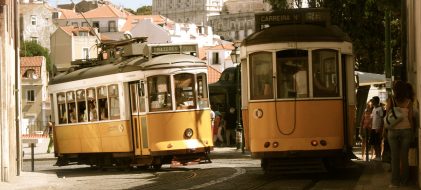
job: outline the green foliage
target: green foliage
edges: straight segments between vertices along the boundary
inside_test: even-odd
[[[401,62],[401,26],[400,17],[401,1],[391,0],[293,0],[293,4],[298,7],[299,3],[303,1],[311,8],[322,7],[329,8],[331,12],[332,23],[337,25],[349,35],[352,40],[353,46],[353,50],[356,61],[356,70],[378,73],[384,73],[385,51],[385,38],[384,11],[389,8],[392,12],[391,32],[392,38],[392,65]],[[273,6],[274,10],[289,8],[286,0],[264,0]]]
[[[152,6],[143,6],[141,7],[136,10],[136,15],[151,15],[152,13]]]
[[[137,13],[133,10],[129,8],[124,8],[124,10],[133,14],[135,14]]]
[[[46,58],[47,70],[50,74],[53,71],[52,66],[50,58],[49,50],[46,48],[41,46],[41,45],[34,41],[23,41],[25,42],[21,42],[20,48],[20,56],[23,57],[42,56],[43,56]]]

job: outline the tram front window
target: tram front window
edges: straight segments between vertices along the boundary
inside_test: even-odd
[[[175,95],[176,102],[176,106],[177,110],[193,109],[196,108],[195,92],[194,85],[194,74],[183,73],[182,74],[178,74],[174,75]]]
[[[276,53],[277,82],[277,98],[304,98],[309,97],[308,78],[308,52],[305,50],[284,50]]]
[[[250,90],[251,94],[250,95],[252,100],[269,99],[273,99],[273,80],[272,76],[273,74],[272,57],[272,53],[268,52],[257,52],[259,53],[254,53],[250,55],[250,61],[251,59],[250,66],[251,64],[250,71]]]
[[[316,50],[312,52],[313,72],[313,93],[314,97],[339,97],[338,68],[338,61],[337,57],[338,53],[336,50]]]
[[[208,96],[207,81],[206,74],[202,73],[202,74],[197,75],[198,97],[198,101],[199,107],[200,109],[204,108],[208,108],[209,106]]]
[[[171,87],[170,83],[169,76],[166,76],[162,75],[160,76],[156,76],[148,77],[147,79],[148,85],[149,99],[149,103],[150,111],[162,111],[171,110],[172,106]]]

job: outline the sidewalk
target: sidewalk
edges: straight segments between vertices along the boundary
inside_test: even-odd
[[[390,175],[392,173],[388,172],[389,164],[378,161],[370,161],[368,162],[360,160],[354,160],[355,163],[363,167],[363,171],[354,189],[357,190],[380,190],[389,189]],[[21,172],[21,176],[17,177],[9,183],[0,183],[0,189],[51,189],[50,182],[57,181],[58,176],[54,173],[38,172]],[[213,159],[219,159],[223,158],[227,159],[238,158],[252,158],[249,152],[242,153],[241,150],[231,147],[215,147],[210,156]],[[50,159],[55,159],[53,154],[46,154],[48,143],[48,139],[44,139],[45,141],[35,148],[35,160]],[[412,177],[412,180],[408,186],[398,188],[398,189],[409,190],[414,190],[419,189],[416,183],[416,177]],[[25,152],[24,160],[30,160],[30,148],[27,146],[23,148]],[[357,147],[355,151],[356,156],[361,157],[361,156]],[[344,189],[348,189],[345,186]],[[416,168],[411,168],[416,170]]]
[[[34,148],[34,159],[37,160],[41,160],[56,159],[54,155],[54,153],[46,153],[47,151],[49,140],[48,136],[47,138],[38,138],[39,142]],[[31,148],[29,144],[22,144],[23,157],[22,155],[22,157],[24,161],[30,161],[31,159]]]

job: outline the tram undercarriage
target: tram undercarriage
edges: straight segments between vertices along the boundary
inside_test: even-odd
[[[208,151],[189,154],[170,155],[148,156],[135,156],[130,153],[96,153],[74,154],[66,154],[58,156],[55,166],[80,165],[89,165],[96,168],[137,168],[146,169],[151,168],[156,169],[160,169],[163,164],[170,164],[174,166],[184,165],[188,165],[194,163],[207,163],[211,162],[209,156],[210,150],[206,150]]]

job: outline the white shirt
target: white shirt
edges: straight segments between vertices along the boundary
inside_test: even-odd
[[[377,106],[379,107],[375,107],[372,111],[371,117],[372,119],[372,129],[379,129],[381,127],[381,123],[383,118],[383,110],[381,106]]]

